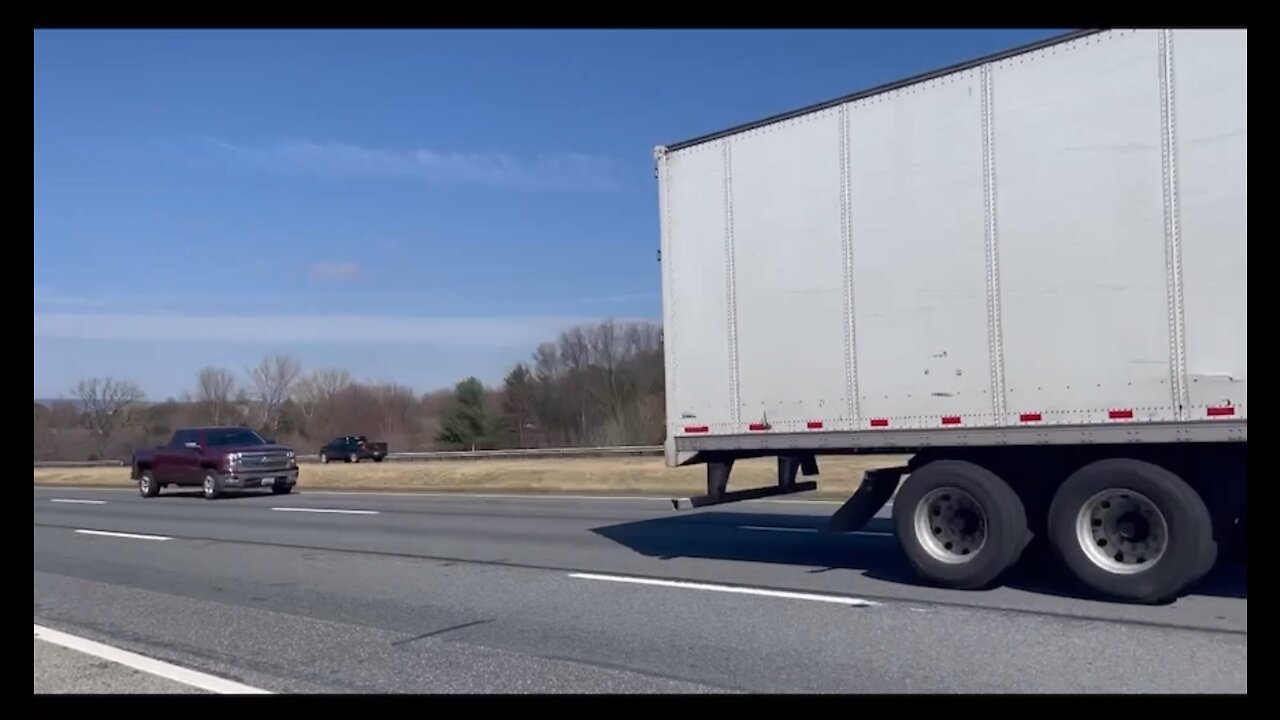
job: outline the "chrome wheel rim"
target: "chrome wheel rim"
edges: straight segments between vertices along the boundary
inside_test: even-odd
[[[1156,565],[1167,551],[1169,538],[1168,521],[1155,503],[1143,494],[1127,488],[1109,488],[1098,493],[1082,504],[1077,514],[1075,523],[1077,540],[1085,556],[1096,566],[1111,573],[1128,575],[1143,572]]]
[[[917,503],[914,515],[914,527],[918,541],[932,558],[946,564],[960,564],[969,562],[981,552],[987,540],[988,521],[984,509],[970,493],[955,487],[939,487],[930,491]]]

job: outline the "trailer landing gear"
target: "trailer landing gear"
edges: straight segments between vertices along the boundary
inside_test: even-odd
[[[796,482],[797,473],[809,476],[818,475],[818,466],[814,454],[779,456],[777,460],[778,470],[778,482],[776,486],[741,490],[729,492],[726,488],[734,463],[734,459],[716,460],[707,463],[707,494],[702,496],[670,499],[674,509],[697,508],[733,502],[800,493],[815,490],[818,484],[814,481]]]

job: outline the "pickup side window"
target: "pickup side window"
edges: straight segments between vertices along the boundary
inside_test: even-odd
[[[195,432],[190,430],[177,430],[174,434],[170,442],[170,447],[175,448],[183,448],[187,442],[198,442],[199,438]]]

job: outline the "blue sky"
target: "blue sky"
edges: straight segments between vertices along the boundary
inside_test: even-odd
[[[63,397],[80,377],[110,375],[132,379],[157,400],[189,389],[200,366],[213,363],[239,372],[269,352],[291,352],[308,368],[345,367],[362,379],[397,381],[424,392],[473,374],[491,382],[565,326],[603,318],[660,318],[658,227],[652,148],[1055,34],[1051,30],[802,31],[46,31],[34,33],[34,387],[36,397]]]

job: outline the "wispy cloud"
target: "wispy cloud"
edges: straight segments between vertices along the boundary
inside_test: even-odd
[[[47,286],[35,285],[33,289],[34,304],[38,306],[42,305],[66,308],[101,308],[107,305],[102,299],[69,294]]]
[[[576,316],[446,317],[406,317],[371,315],[309,315],[287,316],[197,315],[170,313],[97,313],[35,312],[34,333],[37,338],[182,342],[216,340],[221,343],[252,344],[307,344],[432,345],[456,348],[500,348],[529,349],[576,323],[593,322],[594,318]]]
[[[312,265],[308,268],[308,275],[315,280],[343,280],[355,278],[362,274],[362,268],[358,263],[347,261],[337,262],[319,262]]]
[[[328,178],[371,178],[408,179],[446,184],[463,184],[528,191],[589,192],[609,190],[615,186],[614,162],[608,157],[573,152],[546,154],[528,158],[497,152],[454,152],[425,148],[395,150],[370,148],[348,143],[295,140],[264,146],[247,146],[213,138],[199,137],[202,142],[225,153],[228,158],[274,172],[309,175]]]

